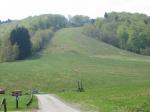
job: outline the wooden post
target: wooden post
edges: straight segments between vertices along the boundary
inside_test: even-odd
[[[78,80],[78,90],[79,92],[81,88],[80,87],[80,82]]]
[[[16,109],[18,109],[18,104],[19,96],[16,96]]]
[[[4,112],[7,112],[7,106],[6,99],[4,98],[2,103],[4,107]]]
[[[19,106],[19,96],[22,96],[22,91],[20,90],[16,90],[12,92],[12,96],[15,96],[16,98],[16,109],[20,108],[19,107],[18,104]]]
[[[80,92],[84,92],[84,90],[82,80],[80,82]]]
[[[81,92],[83,92],[83,88],[82,81],[81,79]]]
[[[4,112],[7,112],[7,106],[6,99],[4,99]]]

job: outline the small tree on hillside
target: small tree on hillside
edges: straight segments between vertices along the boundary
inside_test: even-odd
[[[16,44],[12,45],[11,45],[10,41],[6,39],[0,47],[0,62],[10,61],[14,61],[16,58],[17,56],[18,58],[18,46]]]
[[[10,36],[10,40],[12,45],[16,45],[14,44],[18,45],[18,51],[19,49],[18,54],[18,55],[17,59],[22,60],[20,59],[25,59],[27,57],[31,55],[31,49],[32,43],[31,45],[30,37],[29,33],[27,29],[23,27],[17,27],[11,31]]]

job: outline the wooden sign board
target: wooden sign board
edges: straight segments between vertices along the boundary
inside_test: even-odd
[[[12,96],[22,96],[22,91],[20,90],[16,90],[12,92]]]
[[[0,94],[5,94],[5,90],[0,88]]]

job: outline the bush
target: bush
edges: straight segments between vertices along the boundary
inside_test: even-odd
[[[16,59],[18,56],[18,46],[16,44],[12,45],[11,44],[9,40],[5,40],[5,42],[1,45],[0,50],[0,62],[11,61],[17,60]]]
[[[45,49],[45,47],[50,40],[53,35],[53,33],[51,29],[47,29],[45,30],[40,30],[35,33],[31,40],[32,40],[33,48],[32,49],[33,53],[37,52],[43,49],[44,47]]]

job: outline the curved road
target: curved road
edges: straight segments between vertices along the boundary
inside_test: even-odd
[[[39,110],[36,112],[81,112],[78,110],[74,109],[66,104],[55,97],[51,95],[47,94],[39,94],[41,95],[36,95],[38,99],[39,105]]]

